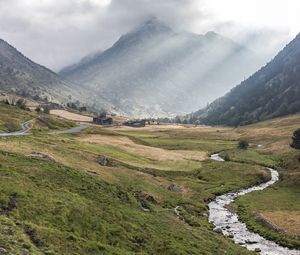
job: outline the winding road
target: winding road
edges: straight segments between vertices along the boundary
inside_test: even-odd
[[[240,221],[238,216],[236,213],[229,210],[228,207],[236,198],[247,194],[254,191],[263,190],[272,185],[279,180],[279,175],[277,171],[273,169],[268,168],[271,173],[271,180],[265,183],[241,190],[235,193],[229,193],[219,196],[217,196],[215,200],[209,203],[209,221],[215,225],[215,231],[223,234],[223,235],[231,237],[235,243],[240,245],[250,250],[258,252],[263,255],[300,255],[300,250],[292,250],[281,246],[272,241],[270,241],[259,235],[248,230],[246,224]],[[224,161],[217,153],[211,156],[212,160],[220,161]]]
[[[0,137],[6,137],[19,136],[23,136],[30,135],[30,126],[31,122],[35,119],[33,119],[23,123],[21,126],[21,130],[15,132],[1,133],[0,132]],[[60,131],[54,131],[48,133],[50,134],[74,134],[79,133],[88,128],[90,126],[87,124],[80,124],[79,126],[64,130]]]
[[[79,133],[88,128],[90,126],[87,124],[82,124],[82,122],[79,126],[68,129],[67,130],[57,131],[50,132],[50,134],[74,134]]]

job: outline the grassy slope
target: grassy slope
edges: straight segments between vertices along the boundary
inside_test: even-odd
[[[300,127],[300,115],[292,115],[287,117],[275,119],[253,125],[243,127],[236,129],[228,129],[220,128],[193,130],[183,132],[172,130],[167,136],[154,131],[151,136],[141,135],[138,138],[151,144],[164,148],[175,149],[169,144],[172,144],[171,137],[181,138],[195,139],[192,143],[192,149],[196,143],[198,147],[212,153],[214,148],[206,145],[213,144],[212,138],[217,140],[215,149],[219,149],[219,141],[227,141],[227,145],[222,147],[232,161],[253,165],[254,164],[276,167],[280,173],[280,180],[275,186],[270,188],[266,191],[252,193],[238,199],[236,206],[241,217],[248,225],[249,228],[261,234],[267,238],[274,240],[282,245],[298,249],[300,248],[300,226],[299,222],[300,216],[300,165],[298,161],[299,152],[291,149],[289,145],[293,131]],[[248,139],[251,143],[251,148],[248,150],[239,150],[235,148],[233,139]],[[159,137],[163,138],[163,141],[157,141]],[[261,216],[265,215],[269,215],[267,219]],[[206,143],[203,143],[203,138],[205,138]],[[188,141],[184,140],[183,146]],[[211,140],[211,144],[206,142]],[[130,134],[131,131],[125,131]]]
[[[22,123],[29,120],[34,118],[35,114],[31,112],[22,110],[17,108],[17,107],[4,104],[5,103],[0,103],[0,132],[12,132],[20,130],[21,128]]]
[[[7,220],[16,230],[9,236],[18,243],[5,243],[1,244],[12,254],[19,254],[20,247],[25,247],[30,250],[32,254],[85,254],[132,254],[136,253],[145,254],[223,254],[224,249],[229,254],[248,254],[248,252],[232,244],[224,238],[212,232],[206,218],[201,214],[207,211],[200,195],[205,197],[213,195],[206,190],[207,195],[195,192],[191,198],[195,196],[200,200],[194,203],[192,199],[183,199],[179,195],[170,193],[158,205],[149,205],[153,210],[152,214],[143,212],[133,195],[133,191],[139,192],[130,179],[128,185],[123,185],[110,184],[98,178],[74,169],[52,162],[43,162],[16,154],[0,153],[1,162],[6,162],[0,167],[1,179],[1,202],[2,208],[11,208],[2,213],[3,225]],[[164,211],[164,208],[172,208],[181,203],[183,208],[182,213],[191,226],[185,225],[181,220],[177,220],[171,211]],[[215,177],[201,172],[213,188],[213,192],[223,192],[225,188],[218,190],[218,184],[214,183]],[[256,182],[256,177],[249,172],[249,176],[246,182]],[[184,177],[185,182],[190,183],[195,182],[194,176]],[[232,175],[228,169],[221,175],[222,179]],[[5,240],[7,234],[1,234],[1,240]],[[176,180],[180,182],[182,177],[177,176]],[[164,188],[160,188],[160,192],[167,192]],[[236,169],[237,175],[243,175]],[[145,187],[141,190],[145,193]]]
[[[0,132],[12,132],[20,130],[23,122],[33,119],[37,118],[37,113],[23,110],[18,108],[15,106],[8,105],[0,102]],[[50,130],[61,129],[67,129],[76,126],[76,122],[61,119],[57,117],[45,114],[42,114],[41,117],[45,122],[40,122],[36,120],[31,124],[32,131],[37,132]]]
[[[299,155],[291,150],[288,154],[279,152],[276,156],[275,165],[278,169],[280,173],[281,179],[278,183],[271,187],[267,191],[250,194],[238,199],[236,203],[236,207],[242,219],[248,224],[249,228],[265,236],[266,238],[274,240],[280,244],[291,248],[300,249],[300,227],[299,223],[300,215],[300,168],[297,159]],[[263,215],[271,215],[266,219]],[[265,161],[269,162],[269,157]],[[261,163],[260,159],[256,160]],[[293,228],[293,232],[289,230]]]
[[[46,114],[42,114],[39,119],[36,119],[32,125],[32,131],[36,132],[40,132],[50,130],[59,130],[68,129],[76,126],[76,123],[73,121],[62,119],[56,116],[54,116]]]
[[[103,145],[91,145],[82,144],[76,139],[77,135],[62,135],[56,136],[39,133],[28,137],[14,137],[1,139],[0,168],[0,223],[6,230],[0,231],[0,245],[7,250],[9,254],[22,254],[26,248],[32,254],[224,254],[224,249],[229,254],[250,254],[252,253],[234,244],[228,239],[212,231],[212,227],[207,221],[207,213],[206,201],[215,195],[230,190],[236,190],[269,178],[260,166],[252,166],[246,169],[239,163],[231,163],[221,164],[217,162],[205,161],[192,166],[187,162],[182,162],[181,170],[174,171],[175,164],[171,162],[152,162],[156,176],[142,172],[143,167],[149,163],[147,158],[138,158],[123,150]],[[120,162],[116,167],[109,168],[100,166],[95,160],[98,154],[105,154]],[[41,152],[54,157],[55,161],[35,159],[28,156],[32,151]],[[171,183],[175,183],[181,187],[182,193],[173,192],[167,189]],[[152,212],[144,212],[139,205],[141,201],[150,208]],[[180,204],[181,217],[177,219],[173,209]],[[147,200],[144,195],[152,195],[155,201]],[[107,132],[101,128],[101,132]]]
[[[264,167],[254,163],[275,164],[284,164],[281,155],[266,147],[258,151],[254,148],[246,152],[234,150],[236,143],[235,138],[245,137],[255,130],[255,126],[248,130],[241,129],[235,130],[218,128],[206,129],[162,130],[134,129],[105,129],[94,127],[85,133],[112,135],[117,136],[124,135],[139,143],[172,149],[191,149],[212,152],[229,148],[230,158],[241,162],[193,162],[183,161],[179,167],[176,162],[153,161],[145,157],[138,157],[125,150],[112,146],[81,143],[77,140],[78,135],[48,135],[41,133],[28,137],[17,137],[0,139],[0,162],[0,202],[1,206],[0,225],[6,227],[0,233],[0,246],[8,250],[10,254],[22,254],[22,250],[27,249],[33,254],[225,254],[253,254],[243,248],[233,244],[231,240],[213,232],[212,227],[207,221],[207,210],[206,201],[218,194],[246,187],[265,180],[269,177]],[[119,162],[116,167],[102,167],[96,161],[96,156],[104,154]],[[34,150],[54,157],[56,162],[33,159],[27,156]],[[171,183],[175,183],[181,187],[182,193],[173,192],[167,189]],[[263,143],[272,145],[279,135],[275,134]],[[144,212],[139,205],[141,201],[150,208],[151,212]],[[182,215],[177,219],[173,210],[178,204]],[[143,167],[152,167],[154,175],[143,173]],[[283,179],[290,181],[290,171],[286,172],[282,169]],[[249,199],[242,204],[249,209],[251,204],[258,205]],[[253,142],[262,141],[263,137],[256,135],[255,138],[247,137]],[[287,141],[288,131],[285,135],[280,135],[281,141]],[[271,200],[265,200],[265,206],[272,206]],[[151,195],[156,201],[146,200],[147,195]],[[290,189],[288,185],[281,182],[285,189]],[[291,199],[287,192],[283,197]],[[280,203],[283,209],[288,205]]]

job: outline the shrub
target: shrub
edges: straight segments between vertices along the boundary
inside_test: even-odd
[[[46,114],[50,114],[50,109],[52,109],[48,106],[45,106],[44,109],[44,113]]]
[[[26,108],[26,101],[23,99],[18,99],[16,103],[16,106],[21,109],[25,110]]]
[[[249,144],[247,140],[240,140],[238,144],[238,148],[241,149],[245,149],[246,150],[249,146]]]
[[[294,131],[292,139],[292,143],[291,146],[292,148],[300,150],[300,129],[296,129],[298,130]]]
[[[229,157],[228,153],[225,153],[224,158],[225,161],[230,161],[230,157]]]

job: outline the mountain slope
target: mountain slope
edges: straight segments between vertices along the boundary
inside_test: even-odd
[[[253,53],[228,39],[212,32],[202,35],[198,35],[185,32],[177,33],[157,19],[152,19],[130,33],[123,36],[110,48],[90,61],[80,65],[76,68],[66,68],[60,74],[71,81],[78,84],[89,90],[95,91],[95,94],[102,95],[119,108],[124,110],[128,115],[143,116],[167,115],[171,113],[181,113],[195,110],[221,95],[233,84],[238,82],[257,68],[261,62]]]
[[[263,120],[285,115],[295,113],[300,111],[300,34],[291,42],[268,64],[238,86],[230,91],[228,94],[212,103],[206,108],[195,113],[193,117],[200,118],[203,123],[217,125],[229,125],[233,126],[249,124]]]
[[[26,97],[46,99],[51,102],[64,103],[71,101],[72,102],[80,101],[82,105],[85,104],[95,108],[106,107],[111,106],[103,98],[99,97],[95,100],[93,95],[79,86],[77,86],[65,80],[55,73],[44,67],[35,63],[26,57],[16,49],[3,40],[0,39],[0,90],[6,92],[12,92]]]

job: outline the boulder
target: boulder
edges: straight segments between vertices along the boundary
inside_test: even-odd
[[[153,169],[149,168],[144,168],[142,171],[147,174],[154,175],[152,176],[156,177],[156,174],[155,174]]]
[[[214,229],[214,232],[218,233],[222,233],[222,229],[218,227]]]
[[[46,160],[52,161],[56,161],[56,160],[53,156],[39,152],[33,152],[27,156],[29,156],[29,157],[37,159]]]
[[[178,193],[182,191],[181,189],[177,184],[173,183],[168,187],[168,191],[169,189],[170,191]]]
[[[0,254],[7,254],[8,253],[6,249],[2,247],[0,247]]]
[[[246,243],[249,244],[257,244],[257,241],[246,240]]]
[[[116,162],[105,156],[101,155],[97,157],[96,160],[99,164],[103,166],[110,167],[116,166]]]

